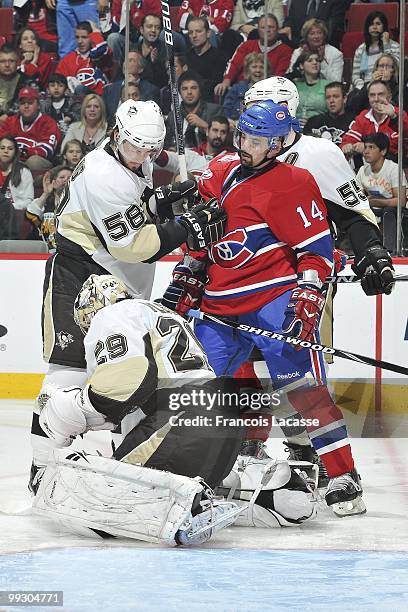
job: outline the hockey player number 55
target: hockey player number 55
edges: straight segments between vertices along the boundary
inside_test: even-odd
[[[313,219],[317,219],[322,221],[324,217],[322,212],[314,200],[312,200],[311,204],[310,217]],[[300,216],[303,222],[305,228],[309,227],[313,224],[309,221],[305,212],[301,206],[299,206],[295,209]]]
[[[367,200],[367,198],[363,191],[358,184],[354,178],[349,182],[347,182],[337,188],[337,191],[341,197],[347,207],[353,207],[359,204],[363,200]]]

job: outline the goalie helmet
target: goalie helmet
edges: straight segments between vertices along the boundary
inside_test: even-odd
[[[85,335],[88,330],[92,320],[95,315],[100,309],[124,299],[132,298],[123,282],[111,275],[100,275],[92,274],[84,283],[74,303],[74,321]]]
[[[299,103],[299,96],[297,88],[295,84],[287,78],[278,76],[274,76],[260,81],[256,83],[245,93],[244,100],[245,109],[250,104],[268,100],[278,104],[286,103],[289,112],[292,117],[296,117],[297,108]]]
[[[137,154],[149,152],[151,159],[155,160],[163,148],[166,131],[165,125],[162,113],[158,105],[152,101],[134,101],[130,99],[122,103],[116,112],[115,119],[114,141],[120,153],[125,160],[138,161]]]

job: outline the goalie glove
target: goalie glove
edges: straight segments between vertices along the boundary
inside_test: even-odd
[[[315,285],[305,284],[295,288],[292,293],[285,311],[285,318],[282,327],[283,333],[296,337],[302,340],[311,341],[319,324],[320,316],[325,304],[325,297],[321,294],[319,289]]]
[[[157,215],[162,223],[169,219],[174,219],[173,205],[178,203],[176,212],[182,212],[194,203],[197,195],[197,186],[195,180],[189,180],[181,182],[177,182],[163,186],[158,187],[153,190],[146,188],[142,196],[143,201],[146,203],[150,215]]]
[[[60,447],[69,446],[75,437],[90,430],[112,430],[115,426],[106,420],[105,416],[95,410],[89,398],[89,384],[82,390],[78,387],[59,388],[53,385],[44,385],[36,401],[38,410],[40,414],[39,419],[40,425],[44,432]]]
[[[176,312],[182,316],[186,316],[187,310],[198,308],[201,302],[206,280],[205,264],[196,260],[189,255],[185,255],[184,260],[175,266],[172,276],[172,281],[166,290],[161,301],[162,305]]]
[[[190,249],[198,251],[221,239],[224,234],[226,219],[226,214],[214,197],[207,202],[203,202],[195,206],[190,210],[177,218],[178,223],[184,226],[188,234],[187,239],[187,243]]]
[[[393,289],[394,283],[394,276],[395,272],[393,266],[391,257],[386,249],[385,250],[380,244],[367,249],[364,255],[358,258],[356,257],[354,264],[351,266],[353,271],[361,281],[361,285],[365,293],[369,296],[381,294],[383,293],[389,295]]]

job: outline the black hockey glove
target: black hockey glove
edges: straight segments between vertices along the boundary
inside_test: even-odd
[[[214,198],[206,202],[204,202],[195,206],[189,211],[177,218],[177,221],[184,226],[188,233],[187,239],[187,243],[190,249],[195,250],[200,250],[219,240],[223,237],[226,221],[226,216],[225,212],[219,205],[217,200]]]
[[[394,276],[395,272],[393,266],[391,257],[386,249],[379,245],[377,245],[367,249],[364,255],[355,259],[352,269],[358,278],[361,279],[361,285],[366,295],[370,296],[384,293],[389,295],[394,287]]]
[[[177,182],[167,185],[158,187],[149,195],[147,204],[150,210],[156,209],[156,213],[162,223],[169,219],[174,219],[174,214],[179,214],[193,206],[197,195],[197,186],[195,180],[189,180],[181,182]],[[154,203],[152,206],[151,198],[154,197]]]

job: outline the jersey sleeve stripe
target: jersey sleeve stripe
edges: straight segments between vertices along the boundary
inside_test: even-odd
[[[331,235],[330,234],[330,230],[325,230],[307,239],[300,243],[296,244],[291,247],[294,249],[300,249],[303,247],[313,243],[313,242],[317,241],[325,236]]]
[[[220,298],[224,297],[228,298],[232,295],[242,295],[254,292],[260,290],[264,290],[270,287],[274,287],[279,286],[286,284],[292,283],[297,280],[297,274],[292,274],[294,275],[290,275],[269,280],[258,283],[243,286],[220,291],[211,291],[206,289],[205,292],[206,297],[210,298]]]

